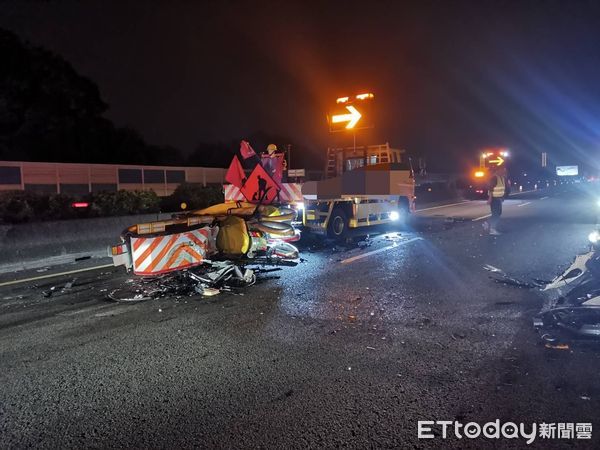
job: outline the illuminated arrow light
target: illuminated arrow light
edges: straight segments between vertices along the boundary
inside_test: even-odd
[[[354,128],[362,116],[357,109],[353,106],[346,106],[346,109],[351,113],[347,114],[343,114],[337,115],[332,116],[332,123],[337,123],[348,122],[345,128],[350,129]]]
[[[343,103],[347,103],[349,101],[349,97],[341,97],[337,99],[336,98],[336,103],[340,104]]]
[[[497,159],[495,159],[489,160],[489,163],[492,164],[496,164],[498,166],[502,165],[504,163],[504,159],[500,156],[498,156]]]
[[[366,93],[362,94],[356,95],[356,99],[360,100],[373,99],[374,97],[375,96],[371,93]]]

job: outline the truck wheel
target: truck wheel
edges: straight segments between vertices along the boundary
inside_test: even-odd
[[[328,225],[327,229],[327,233],[329,237],[334,238],[343,238],[347,234],[348,228],[348,218],[346,214],[343,210],[339,208],[335,208],[332,212]]]
[[[403,220],[407,220],[410,216],[410,208],[408,202],[409,201],[403,200],[405,201],[400,201],[398,207],[398,212]]]
[[[410,214],[409,200],[405,197],[400,197],[398,201],[398,209],[400,213],[406,215],[406,216]]]

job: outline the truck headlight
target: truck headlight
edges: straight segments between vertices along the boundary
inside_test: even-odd
[[[596,230],[589,234],[588,237],[589,241],[593,244],[597,244],[600,240],[600,232]]]
[[[399,220],[400,216],[400,214],[396,211],[392,211],[389,213],[389,217],[392,221],[396,221]]]

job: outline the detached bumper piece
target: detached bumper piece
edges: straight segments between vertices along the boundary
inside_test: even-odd
[[[569,345],[575,341],[600,342],[600,255],[595,247],[586,253],[576,256],[572,264],[562,273],[551,280],[547,281],[535,279],[530,282],[520,280],[511,277],[499,268],[489,265],[483,267],[494,281],[508,285],[535,290],[540,294],[546,296],[545,308],[533,319],[533,326],[539,333],[542,341],[546,348],[564,350],[569,349]]]

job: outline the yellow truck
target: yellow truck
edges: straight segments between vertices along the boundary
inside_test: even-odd
[[[405,219],[414,210],[415,190],[414,174],[410,165],[401,161],[404,150],[394,149],[387,143],[382,145],[373,145],[361,147],[339,148],[329,148],[327,154],[326,180],[305,182],[302,186],[302,195],[304,200],[303,223],[305,228],[314,232],[324,233],[333,238],[344,238],[350,229],[383,224]]]

